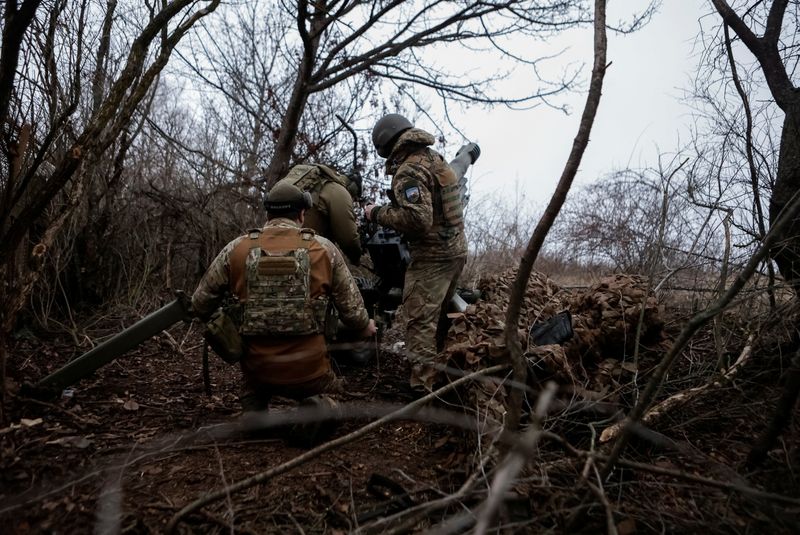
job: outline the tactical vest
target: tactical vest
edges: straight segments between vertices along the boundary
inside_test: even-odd
[[[297,235],[291,237],[289,244],[280,250],[271,250],[269,236],[256,229],[250,232],[248,238],[239,243],[231,253],[231,280],[236,281],[243,277],[246,290],[246,297],[243,302],[242,317],[240,332],[243,336],[297,336],[323,333],[325,329],[325,319],[329,300],[327,295],[311,298],[311,266],[309,248],[314,241],[314,231],[307,229],[297,229]]]
[[[425,168],[434,178],[431,188],[433,207],[433,222],[432,231],[436,232],[441,238],[446,240],[458,235],[463,230],[464,214],[457,178],[454,172],[439,154],[429,149],[419,151],[409,156],[404,160],[403,164],[417,165]]]
[[[348,179],[327,166],[320,164],[305,164],[294,166],[283,180],[286,180],[303,191],[309,192],[312,196],[313,206],[320,209],[319,200],[320,192],[325,185],[330,182],[335,182],[346,188],[348,187]]]

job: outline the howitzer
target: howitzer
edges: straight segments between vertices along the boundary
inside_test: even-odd
[[[75,383],[134,348],[180,321],[188,321],[192,319],[190,298],[182,292],[176,292],[177,298],[173,301],[135,323],[116,335],[44,378],[34,385],[34,390],[40,392],[57,391]]]

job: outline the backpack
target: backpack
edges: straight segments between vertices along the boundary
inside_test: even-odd
[[[349,179],[327,166],[320,164],[303,164],[294,166],[283,180],[287,180],[298,188],[311,194],[314,207],[318,207],[319,196],[322,189],[328,182],[335,182],[348,189]]]

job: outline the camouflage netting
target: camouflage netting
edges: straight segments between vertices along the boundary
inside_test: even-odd
[[[570,360],[595,365],[608,358],[622,359],[633,354],[637,327],[641,317],[642,323],[640,343],[647,345],[660,341],[663,325],[662,319],[663,311],[653,295],[647,296],[647,281],[645,277],[634,275],[617,274],[605,278],[587,290],[577,294],[570,302],[569,307],[573,315],[574,341],[566,346],[567,354]]]
[[[503,339],[504,322],[509,300],[508,293],[516,274],[516,270],[508,270],[502,274],[484,277],[477,283],[482,298],[473,305],[469,306],[464,314],[455,315],[449,332],[446,353],[446,361],[459,365],[463,363],[472,369],[497,364],[496,359],[505,352],[505,343]],[[570,295],[546,276],[535,271],[531,275],[520,313],[519,329],[523,344],[526,344],[528,327],[534,323],[550,317],[568,306]],[[481,362],[483,366],[475,366]]]
[[[633,352],[637,326],[644,306],[641,343],[650,344],[660,341],[663,324],[658,304],[654,296],[646,296],[647,282],[644,277],[620,274],[606,277],[588,289],[571,292],[560,287],[542,273],[534,272],[531,276],[520,313],[519,332],[527,355],[548,359],[557,367],[568,365],[593,369],[602,361],[609,358],[622,359]],[[448,345],[443,360],[472,369],[494,365],[506,350],[503,338],[504,321],[509,299],[508,291],[514,280],[515,270],[510,270],[501,274],[482,278],[478,285],[483,297],[463,314],[455,315],[448,337]],[[528,330],[534,323],[548,319],[565,308],[572,313],[575,337],[562,348],[558,346],[526,347]],[[574,369],[560,370],[570,378],[577,375]],[[553,373],[560,374],[556,368]]]
[[[612,363],[617,363],[631,356],[642,305],[644,309],[641,340],[644,345],[659,341],[663,324],[656,298],[647,295],[647,282],[644,277],[627,275],[608,276],[588,289],[572,291],[561,288],[542,273],[534,272],[530,278],[520,314],[519,333],[535,380],[553,379],[563,384],[602,385]],[[463,313],[451,315],[453,323],[448,335],[447,348],[441,356],[441,363],[470,371],[501,363],[505,352],[505,343],[503,337],[504,321],[509,300],[508,291],[513,283],[516,271],[509,270],[503,273],[482,278],[477,286],[483,297]],[[526,348],[528,331],[533,323],[545,320],[565,309],[572,313],[575,337],[564,346],[554,345]],[[478,411],[483,422],[499,424],[504,420],[506,392],[499,380],[488,383],[476,384],[465,393],[469,407]]]

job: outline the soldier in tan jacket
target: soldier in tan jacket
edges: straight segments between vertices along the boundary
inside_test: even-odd
[[[272,395],[301,399],[330,390],[338,384],[329,361],[324,335],[328,307],[333,305],[346,326],[368,337],[375,333],[375,323],[369,319],[360,294],[339,250],[328,240],[303,227],[305,212],[312,204],[310,195],[286,182],[273,187],[266,201],[267,223],[263,228],[234,239],[220,252],[204,275],[192,297],[193,310],[202,318],[214,313],[226,294],[234,296],[243,306],[241,331],[246,349],[241,364],[246,388],[241,402],[245,410],[266,410]]]

